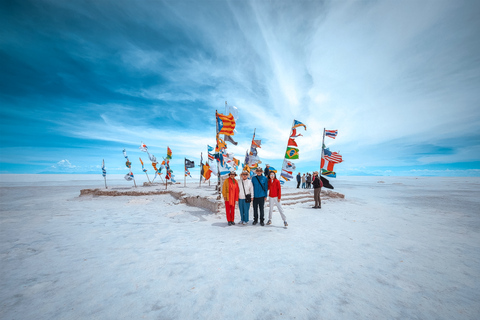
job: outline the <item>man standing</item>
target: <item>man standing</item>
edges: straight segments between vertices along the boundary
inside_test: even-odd
[[[300,186],[301,180],[301,175],[299,171],[297,177],[296,175],[297,183],[297,188],[301,187]]]
[[[264,226],[264,207],[268,189],[268,181],[266,177],[262,175],[262,168],[258,167],[255,172],[256,172],[256,176],[252,177],[252,181],[254,189],[253,210],[254,208],[254,220],[252,224],[255,225],[258,223],[258,210],[260,210],[260,222],[261,226]]]
[[[314,179],[313,180],[314,195],[315,205],[313,208],[318,209],[316,208],[320,209],[321,207],[321,198],[320,196],[321,188],[323,185],[322,181],[321,180],[318,176],[318,172],[315,171],[313,174]]]
[[[265,176],[265,178],[266,176],[268,180],[270,170],[269,167],[270,167],[269,164],[266,164],[266,167],[264,172]]]

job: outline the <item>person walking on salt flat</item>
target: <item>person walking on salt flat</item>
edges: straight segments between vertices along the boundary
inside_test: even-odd
[[[315,206],[311,208],[316,208],[320,209],[321,207],[321,200],[320,195],[321,189],[323,186],[323,184],[321,180],[318,176],[318,172],[316,170],[313,174],[314,179],[313,182],[314,194]]]
[[[237,180],[235,179],[236,173],[233,171],[229,173],[229,177],[224,182],[222,188],[222,194],[224,198],[225,202],[226,214],[228,225],[235,225],[234,219],[235,213],[235,203],[239,198],[239,188]]]
[[[306,188],[306,180],[305,173],[304,173],[301,179],[302,181],[301,188],[304,189]]]
[[[264,227],[264,207],[265,201],[267,197],[268,187],[268,178],[262,175],[262,168],[258,167],[256,170],[256,176],[252,177],[252,182],[254,189],[253,207],[254,211],[254,220],[252,224],[255,225],[258,223],[258,211],[260,211],[260,225]]]
[[[248,171],[242,171],[241,178],[239,184],[239,203],[238,203],[240,211],[241,219],[240,224],[247,225],[249,220],[249,212],[250,204],[254,195],[254,190],[253,186],[252,181],[248,179],[249,175]]]
[[[283,209],[280,203],[281,199],[281,186],[279,181],[276,177],[276,175],[274,172],[270,172],[269,177],[270,175],[270,178],[268,182],[269,198],[269,219],[267,223],[267,225],[269,225],[273,222],[271,222],[273,210],[273,206],[276,206],[284,222],[284,226],[288,226],[288,224],[286,220],[286,216],[284,214]]]
[[[300,186],[301,180],[301,175],[299,171],[296,177],[297,183],[297,188],[301,187]]]

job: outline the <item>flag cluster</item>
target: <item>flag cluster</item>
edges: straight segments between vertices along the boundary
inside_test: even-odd
[[[321,174],[325,176],[330,176],[328,177],[336,178],[336,173],[332,170],[334,170],[334,164],[343,162],[342,156],[339,153],[331,151],[323,145],[322,147],[321,170]],[[324,135],[331,138],[335,139],[338,133],[338,130],[325,130]],[[326,170],[324,167],[327,160],[327,165]]]
[[[247,151],[246,154],[244,163],[243,170],[250,172],[250,169],[254,169],[258,167],[258,165],[262,163],[262,162],[259,157],[258,154],[257,148],[261,148],[261,140],[257,139],[255,139],[255,134],[254,132],[253,137],[251,143],[250,151]]]
[[[306,125],[299,121],[295,120],[294,119],[294,123],[291,129],[291,133],[288,141],[286,150],[285,157],[282,167],[281,177],[287,181],[293,179],[293,173],[296,168],[295,164],[292,160],[299,159],[299,151],[298,146],[295,140],[298,137],[303,135],[297,134],[296,129],[302,127],[306,130]]]
[[[129,169],[129,173],[128,173],[123,177],[128,181],[134,180],[134,176],[132,171],[131,170],[131,164],[132,164],[129,160],[125,149],[123,149],[123,154],[126,159],[126,163],[125,163],[127,168]]]

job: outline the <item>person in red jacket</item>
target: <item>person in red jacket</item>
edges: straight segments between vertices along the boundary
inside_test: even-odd
[[[280,203],[281,199],[281,186],[279,181],[276,177],[275,172],[270,172],[269,175],[268,187],[269,193],[269,219],[267,225],[272,224],[271,219],[272,219],[273,207],[276,206],[279,211],[282,218],[285,226],[289,226],[286,220],[286,216],[284,214],[283,209]]]

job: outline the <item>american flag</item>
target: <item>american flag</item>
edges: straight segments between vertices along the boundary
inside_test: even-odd
[[[326,137],[327,136],[331,138],[335,139],[336,135],[337,137],[338,131],[339,130],[325,130]]]
[[[343,161],[342,157],[339,153],[335,152],[331,152],[333,153],[329,156],[326,155],[324,158],[326,160],[333,163],[341,163]]]

